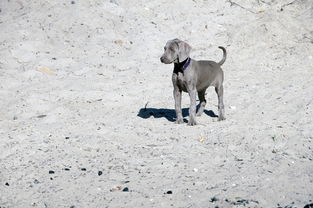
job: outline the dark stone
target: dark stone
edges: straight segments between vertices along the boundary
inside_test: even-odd
[[[65,139],[69,139],[71,137],[66,136],[68,137],[65,137]]]
[[[75,208],[75,206],[73,205],[71,206],[69,207],[71,208]]]
[[[35,184],[39,184],[40,183],[36,178],[34,181]]]
[[[7,182],[4,184],[7,186],[9,186],[9,183]]]
[[[55,172],[56,171],[50,170],[49,169],[49,174],[54,174]]]
[[[75,1],[71,1],[71,4],[75,4]]]
[[[37,116],[37,118],[43,118],[47,116],[48,115],[41,115]]]
[[[102,171],[98,171],[98,176],[100,176],[104,173]]]
[[[309,204],[308,204],[303,207],[305,208],[313,208],[313,203]]]
[[[249,204],[249,201],[244,199],[240,199],[236,201],[235,204],[236,205],[244,205]]]
[[[212,197],[210,200],[210,202],[215,202],[220,200],[216,197]]]
[[[166,194],[172,194],[172,191],[170,190],[165,193]]]
[[[86,171],[86,168],[81,168],[81,171]]]
[[[129,188],[127,187],[126,187],[121,191],[125,192],[129,192]]]
[[[54,58],[53,56],[52,60],[56,60],[55,56]]]
[[[70,171],[70,169],[68,168],[64,168],[65,171]]]

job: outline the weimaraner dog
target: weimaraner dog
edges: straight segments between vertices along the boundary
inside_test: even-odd
[[[160,59],[162,63],[167,64],[174,63],[174,69],[172,77],[172,80],[174,88],[174,94],[176,117],[177,117],[176,122],[178,124],[183,123],[183,119],[181,107],[181,101],[182,91],[188,92],[190,97],[189,120],[188,125],[196,125],[197,123],[195,117],[200,116],[203,112],[206,104],[205,93],[206,89],[210,86],[214,86],[218,97],[218,104],[219,116],[218,120],[220,121],[225,119],[223,97],[223,83],[224,75],[221,66],[226,61],[226,48],[219,46],[219,47],[223,52],[223,57],[221,61],[217,63],[213,61],[207,61],[203,60],[197,61],[189,57],[191,48],[187,43],[178,39],[174,39],[167,42],[164,48],[164,53]],[[200,107],[196,115],[196,98],[197,92],[200,102]]]

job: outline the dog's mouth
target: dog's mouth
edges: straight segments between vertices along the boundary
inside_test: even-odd
[[[168,64],[177,63],[175,62],[179,60],[177,58],[171,61],[163,57],[162,58],[161,56],[160,61],[165,64]]]

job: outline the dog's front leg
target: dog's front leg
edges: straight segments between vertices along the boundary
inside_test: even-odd
[[[189,90],[190,101],[189,116],[189,120],[188,125],[191,125],[192,126],[197,124],[195,119],[196,115],[196,99],[197,91],[196,89],[193,89]]]
[[[175,123],[179,124],[183,123],[183,119],[181,106],[181,102],[182,92],[178,87],[174,87],[174,92],[173,92],[175,103],[176,118],[176,122]]]

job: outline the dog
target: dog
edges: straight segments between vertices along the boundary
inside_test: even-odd
[[[224,74],[221,65],[225,62],[227,54],[225,48],[221,46],[218,47],[223,50],[223,57],[221,61],[217,63],[213,61],[201,60],[198,61],[190,58],[191,46],[187,43],[178,39],[168,40],[165,46],[163,55],[160,57],[160,61],[165,64],[169,64],[174,63],[174,68],[172,76],[172,80],[174,89],[173,93],[175,102],[176,119],[175,123],[180,124],[184,122],[183,119],[181,107],[181,101],[182,91],[189,93],[190,99],[189,118],[188,125],[192,126],[197,124],[196,120],[196,116],[201,116],[204,110],[206,104],[205,93],[206,89],[210,86],[214,86],[218,97],[218,121],[225,120],[225,116],[223,98],[223,86]],[[197,93],[200,101],[200,106],[196,114],[196,97]]]

